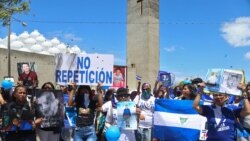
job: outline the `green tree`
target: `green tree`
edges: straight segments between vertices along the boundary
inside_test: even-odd
[[[30,5],[30,0],[0,0],[0,19],[4,26],[10,24],[10,21],[12,17],[12,15],[17,14],[26,13],[30,10],[29,3]]]
[[[19,14],[23,13],[28,12],[30,8],[29,9],[30,0],[0,0],[0,22],[2,22],[3,26],[8,26],[8,76],[11,76],[11,60],[10,56],[11,56],[10,42],[11,24],[11,19],[13,19],[21,22],[13,17],[12,16],[19,13]]]

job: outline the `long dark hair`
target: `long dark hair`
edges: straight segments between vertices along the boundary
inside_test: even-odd
[[[47,84],[51,85],[53,91],[54,89],[55,91],[55,87],[52,82],[47,82],[43,84],[41,88],[41,89],[45,89],[45,87]]]
[[[115,91],[114,89],[110,89],[105,93],[104,100],[106,102],[111,100],[113,95],[114,95]]]
[[[173,92],[175,97],[177,97],[181,96],[181,92],[182,90],[181,86],[177,85],[176,87],[175,85]]]
[[[81,94],[81,90],[86,89],[88,91],[89,95],[92,95],[92,93],[91,89],[89,85],[80,85],[78,88],[76,95],[77,94]]]
[[[195,86],[191,84],[184,84],[182,90],[186,85],[187,87],[188,88],[190,92],[189,97],[190,100],[194,100],[196,96],[196,91],[197,91]]]
[[[94,94],[93,94],[89,85],[80,85],[78,88],[77,92],[76,93],[75,99],[76,105],[76,107],[81,107],[82,105],[83,103],[84,105],[84,99],[83,100],[82,96],[85,97],[84,96],[81,92],[81,90],[86,89],[88,91],[89,95],[89,98],[91,102],[94,96]]]

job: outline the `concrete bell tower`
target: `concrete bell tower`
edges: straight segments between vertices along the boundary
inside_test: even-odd
[[[152,87],[157,77],[158,72],[159,68],[159,0],[127,0],[127,61],[126,59],[127,65],[127,77],[129,89],[132,90],[136,89],[137,85],[136,76],[137,75],[141,76],[142,78],[141,82],[149,82]]]

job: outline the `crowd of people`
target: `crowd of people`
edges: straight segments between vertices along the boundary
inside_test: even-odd
[[[193,100],[193,108],[201,115],[207,118],[206,128],[208,131],[206,140],[210,141],[225,140],[223,141],[250,140],[249,136],[242,136],[239,139],[235,131],[240,127],[250,134],[250,107],[249,103],[250,97],[250,83],[246,85],[240,84],[237,89],[242,90],[242,96],[232,96],[222,93],[211,92],[210,95],[204,93],[205,83],[202,79],[198,78],[188,81],[184,81],[173,88],[164,86],[156,80],[156,82],[153,89],[149,83],[144,83],[138,82],[138,86],[136,91],[131,91],[127,88],[122,87],[117,89],[111,88],[103,91],[101,83],[94,89],[87,85],[77,85],[73,82],[66,86],[61,85],[59,90],[63,93],[64,101],[63,105],[66,107],[74,107],[76,112],[75,125],[74,127],[68,125],[67,120],[59,126],[55,127],[40,126],[47,120],[45,113],[49,108],[44,103],[42,107],[39,107],[39,102],[48,103],[50,99],[57,105],[61,103],[55,100],[55,96],[41,101],[35,97],[32,97],[34,103],[30,103],[30,94],[32,90],[37,89],[37,75],[29,72],[23,72],[26,73],[22,75],[17,84],[13,89],[13,91],[2,88],[0,99],[2,120],[1,139],[8,141],[33,141],[37,140],[44,141],[61,141],[65,140],[86,141],[106,140],[105,133],[108,128],[113,125],[117,125],[117,103],[124,101],[133,101],[136,105],[136,111],[138,126],[136,130],[130,130],[120,129],[121,134],[119,140],[122,141],[143,141],[160,140],[155,137],[153,133],[154,129],[153,121],[155,104],[155,99],[184,100]],[[42,85],[41,89],[45,91],[52,91],[56,89],[53,83],[47,82]],[[201,105],[200,101],[204,99],[209,96],[213,101],[208,105]],[[70,133],[66,139],[65,132]],[[126,123],[126,126],[131,126]]]

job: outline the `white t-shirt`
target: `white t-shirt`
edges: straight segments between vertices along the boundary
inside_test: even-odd
[[[243,124],[244,127],[250,129],[250,115],[248,115],[244,117]]]
[[[152,128],[153,124],[153,116],[155,104],[155,97],[153,96],[152,95],[149,99],[145,100],[140,96],[142,95],[137,95],[134,100],[134,101],[141,110],[141,114],[144,115],[145,119],[146,120],[139,120],[139,127],[142,128]]]
[[[116,108],[112,108],[112,103],[113,102],[109,101],[107,102],[102,106],[102,110],[103,112],[107,112],[106,119],[106,123],[108,123],[112,125],[117,125],[117,110]],[[125,130],[121,129],[121,135],[118,141],[136,141],[135,139],[134,130]]]
[[[113,125],[117,125],[117,109],[113,108],[112,107],[112,103],[113,102],[110,101],[106,102],[106,103],[102,105],[102,110],[103,112],[107,112],[106,118],[106,122]]]

